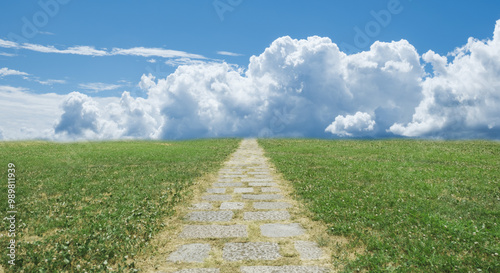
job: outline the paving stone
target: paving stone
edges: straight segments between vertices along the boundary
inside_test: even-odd
[[[244,208],[245,204],[246,203],[238,202],[223,202],[220,207],[220,210],[240,210]]]
[[[299,253],[302,260],[312,260],[321,259],[322,254],[322,250],[318,246],[316,242],[304,241],[295,241],[294,244],[295,248]]]
[[[210,203],[206,202],[202,202],[202,203],[191,204],[193,205],[189,208],[191,209],[196,210],[209,210],[213,209],[213,205]]]
[[[190,213],[186,216],[186,220],[190,221],[205,222],[224,222],[229,221],[233,218],[234,214],[232,211],[195,211],[197,212],[192,212]]]
[[[301,226],[301,225],[297,223],[294,223],[290,224],[264,224],[260,226],[261,232],[262,235],[266,237],[280,238],[297,236],[301,235],[305,233],[305,231]]]
[[[278,184],[276,183],[266,183],[256,182],[252,182],[254,183],[249,183],[249,186],[254,187],[278,187]]]
[[[274,220],[278,221],[291,219],[290,218],[290,214],[286,211],[262,211],[260,212],[245,212],[243,217],[245,221],[246,220],[262,221],[269,220]]]
[[[252,188],[235,188],[234,191],[234,193],[250,193],[254,192],[254,189]]]
[[[331,271],[328,268],[316,266],[242,266],[240,269],[242,273],[326,273]]]
[[[203,198],[201,199],[208,201],[228,201],[232,199],[232,196],[230,195],[206,195],[201,197]]]
[[[244,182],[271,182],[274,180],[271,178],[242,178],[241,181]]]
[[[233,175],[237,174],[240,175],[244,173],[241,171],[219,171],[219,174],[222,175]]]
[[[284,197],[280,194],[243,194],[242,197],[243,199],[256,200],[270,200],[281,199]]]
[[[223,194],[227,191],[226,190],[225,188],[210,188],[212,189],[207,189],[207,193],[218,194]]]
[[[270,187],[264,187],[266,188],[261,188],[261,191],[264,192],[268,193],[271,192],[280,192],[282,191],[278,188]]]
[[[247,174],[254,175],[270,175],[270,173],[269,172],[261,171],[250,171],[252,172],[247,172]]]
[[[220,269],[210,268],[196,268],[192,269],[184,269],[179,271],[173,272],[176,273],[220,273]]]
[[[268,180],[266,179],[271,179],[272,181],[273,177],[271,175],[267,174],[264,175],[260,174],[256,174],[258,175],[254,175],[254,178],[260,179],[264,179]]]
[[[175,262],[186,262],[199,263],[203,263],[206,258],[208,258],[211,248],[210,244],[203,244],[198,243],[194,244],[190,244],[181,246],[167,258],[168,261]]]
[[[254,209],[284,209],[292,207],[293,206],[289,203],[285,202],[254,202],[253,205]]]
[[[232,174],[228,175],[219,175],[219,178],[247,178],[248,176],[244,174]]]
[[[237,182],[235,183],[215,183],[214,182],[213,187],[242,187],[244,186],[243,183]]]
[[[178,237],[183,238],[196,238],[200,239],[205,238],[227,238],[248,237],[247,225],[186,225]]]
[[[251,242],[249,243],[226,243],[224,247],[222,256],[224,260],[229,261],[257,260],[275,260],[281,257],[279,253],[279,247],[277,243],[263,242]]]

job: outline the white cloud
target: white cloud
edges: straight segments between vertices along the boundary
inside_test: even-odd
[[[181,51],[158,48],[133,47],[129,49],[113,48],[111,55],[127,55],[147,57],[152,57],[175,58],[187,58],[202,59],[206,58],[197,54],[193,54]]]
[[[247,69],[225,63],[202,61],[191,62],[190,57],[173,59],[184,63],[166,78],[156,78],[151,75],[143,75],[138,86],[147,93],[146,98],[135,98],[125,91],[120,98],[94,98],[75,92],[59,99],[59,115],[50,121],[57,125],[46,128],[54,139],[161,138],[175,139],[201,137],[242,136],[286,136],[326,138],[340,136],[363,137],[389,137],[399,136],[455,138],[500,138],[500,21],[498,21],[493,39],[484,41],[471,39],[449,59],[431,51],[421,56],[408,41],[375,42],[368,51],[348,55],[340,51],[337,45],[327,38],[315,37],[299,40],[284,36],[276,40],[258,56],[252,56]],[[429,75],[424,71],[425,61],[433,65],[433,71]],[[0,123],[6,138],[11,137],[4,123]],[[26,119],[33,123],[34,116]]]
[[[0,56],[11,57],[18,56],[15,54],[7,53],[3,52],[0,52]]]
[[[56,35],[54,33],[46,31],[38,31],[39,34],[48,35]]]
[[[207,62],[205,61],[188,58],[173,58],[165,61],[165,65],[166,64],[170,66],[175,67],[182,65],[189,65],[202,64]]]
[[[60,84],[65,84],[66,82],[66,80],[62,80],[50,79],[43,81],[45,80],[41,80],[35,79],[35,81],[43,85],[47,85]]]
[[[452,53],[453,59],[448,63],[447,58],[430,51],[423,55],[424,61],[429,62],[433,65],[435,77],[426,78],[422,84],[423,98],[416,109],[411,122],[405,123],[398,122],[390,127],[390,131],[399,135],[415,137],[462,138],[500,138],[500,20],[497,22],[493,39],[482,41],[470,38],[467,44]]]
[[[189,53],[182,51],[159,48],[136,47],[127,49],[118,48],[114,48],[110,51],[103,49],[97,49],[92,46],[76,46],[60,49],[53,46],[47,46],[29,43],[19,44],[11,41],[0,39],[0,47],[7,48],[23,49],[43,53],[69,54],[89,56],[106,56],[123,55],[147,57],[177,58],[206,59],[203,55]]]
[[[30,74],[23,72],[15,70],[14,70],[4,67],[5,68],[0,68],[0,78],[4,76],[19,75],[26,76]]]
[[[19,47],[21,48],[33,51],[44,53],[70,54],[78,55],[93,56],[104,56],[109,55],[108,51],[95,49],[94,47],[88,46],[79,46],[69,47],[66,49],[58,49],[53,46],[46,46],[34,44],[25,43]]]
[[[20,139],[27,139],[40,138],[53,139],[54,135],[52,127],[54,122],[61,114],[59,108],[59,104],[65,96],[53,94],[37,94],[29,93],[29,90],[25,88],[2,85],[0,88],[0,126],[3,130],[3,136],[5,140]]]
[[[147,61],[147,62],[151,63],[155,63],[158,61],[155,59],[150,59],[148,60]]]
[[[239,56],[243,56],[242,54],[236,53],[225,51],[218,51],[217,54],[225,56],[232,56],[236,57]]]
[[[123,85],[117,84],[110,84],[97,82],[95,83],[85,83],[79,84],[79,86],[81,89],[90,90],[94,92],[106,91],[113,90],[123,87]]]
[[[363,134],[363,133],[373,131],[376,122],[372,120],[371,116],[367,113],[358,112],[354,115],[350,115],[344,116],[340,115],[336,117],[334,122],[324,130],[331,133],[342,137]]]

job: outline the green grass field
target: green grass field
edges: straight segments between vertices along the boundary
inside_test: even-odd
[[[354,260],[339,261],[346,264],[343,271],[389,272],[500,272],[500,182],[500,143],[481,141],[450,142],[397,140],[377,141],[274,140],[259,140],[260,144],[286,179],[292,182],[298,199],[303,200],[318,220],[326,222],[331,234],[348,237],[351,243],[345,247],[347,251],[362,248],[366,250]]]
[[[148,247],[148,241],[163,227],[162,220],[172,214],[174,205],[184,197],[195,179],[207,173],[215,172],[240,143],[237,139],[169,142],[100,142],[61,144],[42,142],[0,142],[0,174],[2,183],[0,187],[0,200],[2,215],[7,215],[7,165],[11,162],[16,165],[16,206],[17,211],[16,234],[17,244],[16,267],[7,268],[7,245],[9,239],[6,232],[8,223],[4,221],[0,241],[2,266],[8,270],[31,272],[72,272],[79,267],[81,272],[103,272],[110,266],[115,271],[129,271],[134,268],[133,262],[135,254]]]

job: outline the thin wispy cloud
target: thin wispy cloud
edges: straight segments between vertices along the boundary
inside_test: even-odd
[[[12,57],[17,56],[16,54],[1,52],[0,51],[0,56]]]
[[[204,56],[176,50],[157,48],[135,47],[127,49],[121,48],[114,48],[110,51],[103,49],[97,49],[92,46],[74,46],[61,49],[54,46],[48,46],[37,44],[25,43],[21,44],[6,40],[0,39],[0,47],[5,48],[23,49],[43,53],[68,54],[91,56],[109,56],[122,55],[133,56],[150,57],[173,58],[182,58],[203,59],[207,59]]]
[[[110,84],[98,82],[94,83],[85,83],[79,84],[80,89],[89,90],[95,93],[103,91],[108,91],[117,89],[123,87],[123,85],[117,84]]]
[[[174,58],[186,58],[205,59],[205,57],[197,54],[193,54],[182,51],[173,50],[158,48],[135,47],[130,49],[114,48],[110,53],[110,55],[127,55],[147,57],[153,57]]]
[[[39,34],[46,35],[56,35],[54,33],[46,31],[38,31]]]
[[[43,85],[47,85],[60,84],[65,84],[68,83],[64,80],[49,79],[47,80],[40,80],[36,79],[35,81]]]
[[[236,53],[225,51],[218,51],[217,54],[225,56],[232,56],[236,57],[239,56],[243,56],[243,54]]]

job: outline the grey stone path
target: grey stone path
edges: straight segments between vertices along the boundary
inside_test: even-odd
[[[294,222],[293,217],[288,211],[293,205],[280,187],[281,182],[275,180],[262,150],[255,139],[246,139],[219,172],[217,181],[201,196],[201,201],[193,203],[184,219],[185,223],[182,230],[177,236],[186,242],[170,254],[165,262],[177,265],[177,272],[195,273],[210,272],[223,272],[223,263],[235,263],[240,272],[256,273],[275,272],[295,272],[299,273],[316,272],[331,272],[328,268],[320,266],[325,263],[325,255],[315,242],[302,240],[307,232],[299,223]],[[295,257],[293,265],[287,264],[286,255]],[[288,248],[284,249],[285,244]]]

